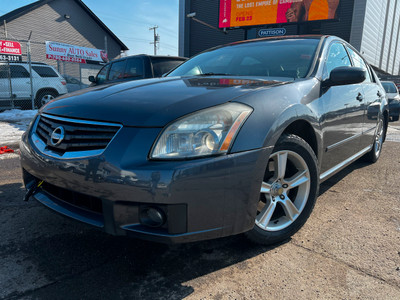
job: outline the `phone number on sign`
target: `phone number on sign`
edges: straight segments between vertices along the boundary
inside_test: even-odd
[[[11,62],[21,61],[21,57],[20,56],[8,55],[0,54],[0,61],[13,61]]]

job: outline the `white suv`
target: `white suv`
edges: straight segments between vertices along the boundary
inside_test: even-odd
[[[26,62],[18,62],[14,63],[0,62],[0,100],[13,100],[16,107],[23,107],[27,108],[31,107],[31,83],[29,69],[29,64]],[[57,71],[55,68],[44,63],[32,63],[32,77],[33,93],[35,101],[35,107],[39,108],[46,103],[58,96],[67,93],[66,81]]]

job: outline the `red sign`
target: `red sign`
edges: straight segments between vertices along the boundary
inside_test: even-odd
[[[219,27],[223,28],[247,26],[255,26],[271,24],[293,23],[310,21],[335,19],[340,0],[257,0],[220,0],[219,21]]]
[[[0,54],[13,55],[22,55],[21,48],[21,46],[19,42],[12,41],[0,40]]]
[[[60,55],[46,54],[46,58],[49,59],[59,60],[64,61],[73,62],[82,63],[86,63],[86,60],[84,59],[74,57],[64,56]]]

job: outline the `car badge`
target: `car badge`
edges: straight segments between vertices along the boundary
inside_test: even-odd
[[[52,133],[50,139],[50,143],[54,146],[58,146],[64,139],[65,135],[65,131],[63,127],[62,126],[58,126]]]

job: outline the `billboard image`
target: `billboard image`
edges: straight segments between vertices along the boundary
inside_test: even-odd
[[[340,0],[261,0],[257,1],[253,0],[220,0],[219,23],[219,27],[222,28],[276,24],[322,20],[335,19]]]

